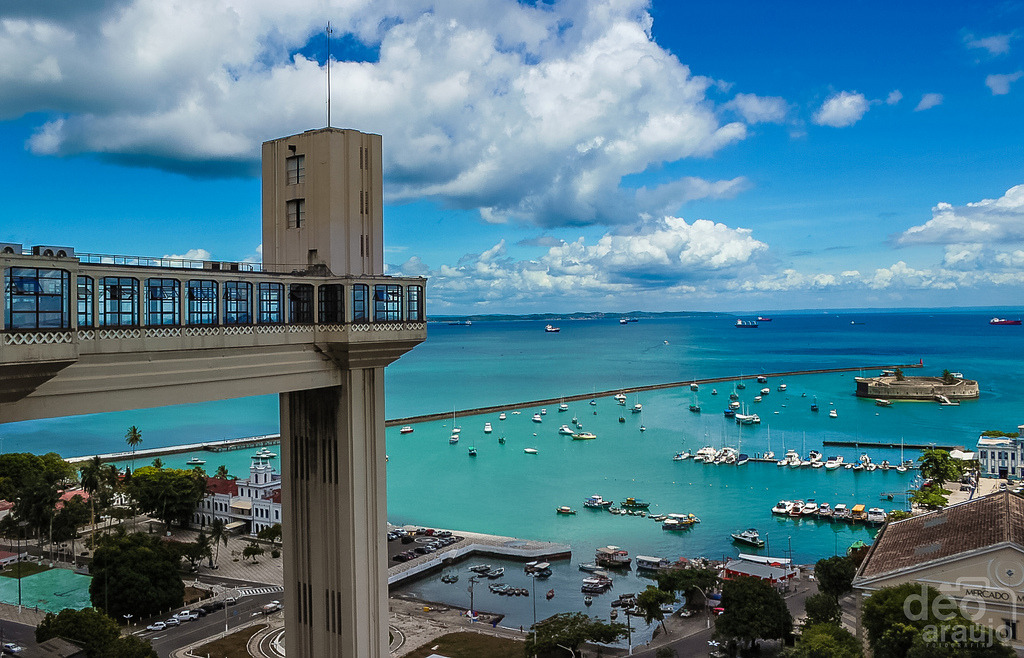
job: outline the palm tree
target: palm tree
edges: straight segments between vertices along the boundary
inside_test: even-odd
[[[229,537],[224,520],[216,518],[210,523],[210,532],[209,537],[216,547],[216,556],[214,559],[214,564],[219,558],[219,547],[222,542],[227,547]]]
[[[95,547],[95,498],[101,486],[103,465],[102,459],[98,455],[87,461],[81,469],[81,484],[83,489],[89,494],[90,510],[90,524],[92,528],[92,533],[90,536],[90,543],[91,547]]]
[[[216,471],[214,476],[215,478],[227,480],[230,476],[226,465],[219,465]]]
[[[125,440],[132,450],[132,471],[134,471],[134,454],[136,446],[142,443],[142,432],[134,425],[129,427],[125,435]]]

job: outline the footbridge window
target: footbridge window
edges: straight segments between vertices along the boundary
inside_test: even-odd
[[[94,278],[83,275],[77,275],[77,326],[80,328],[90,328],[94,326],[94,309],[93,305],[94,299]]]
[[[313,303],[314,293],[313,286],[309,284],[290,284],[289,289],[289,324],[311,324],[314,322],[313,311],[314,308]]]
[[[176,326],[180,324],[180,282],[175,279],[165,279],[151,278],[146,281],[146,324],[153,326]]]
[[[137,326],[139,322],[139,281],[133,278],[123,277],[106,277],[100,280],[100,326]]]
[[[369,311],[368,307],[369,289],[368,285],[364,284],[356,284],[352,286],[352,323],[365,323],[369,321]]]
[[[398,285],[390,284],[375,285],[374,296],[374,322],[398,322],[402,321],[402,287]]]
[[[5,322],[7,327],[13,329],[35,329],[44,328],[57,329],[70,327],[70,273],[64,270],[29,268],[10,268],[7,272],[5,284]]]
[[[224,287],[224,323],[232,325],[239,324],[250,324],[252,320],[252,284],[247,282],[225,282]]]
[[[214,325],[218,323],[217,314],[217,282],[209,280],[189,280],[188,285],[188,325]]]
[[[279,324],[283,322],[283,305],[284,289],[283,284],[273,283],[259,283],[258,286],[258,322],[261,324]]]
[[[408,304],[408,320],[411,322],[420,322],[424,320],[423,295],[423,286],[412,285],[407,288]]]
[[[339,284],[325,284],[319,286],[318,291],[319,301],[318,315],[319,323],[324,324],[340,324],[344,322],[344,287]]]

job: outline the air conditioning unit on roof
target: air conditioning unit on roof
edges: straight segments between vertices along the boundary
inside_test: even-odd
[[[71,247],[67,247],[43,245],[37,245],[32,247],[32,255],[57,258],[74,257],[74,249]]]
[[[12,254],[21,255],[23,252],[23,245],[19,243],[6,243],[0,242],[0,254]]]

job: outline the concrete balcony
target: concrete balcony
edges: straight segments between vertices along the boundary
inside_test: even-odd
[[[260,271],[255,265],[125,257],[58,257],[40,254],[0,253],[5,285],[4,314],[0,328],[0,422],[169,405],[340,385],[339,368],[384,367],[426,338],[424,279],[415,277],[334,276],[321,267],[284,273]]]

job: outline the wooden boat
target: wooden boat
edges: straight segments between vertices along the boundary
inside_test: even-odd
[[[575,515],[576,511],[572,509],[568,506],[561,506],[556,509],[556,513],[564,515]]]
[[[546,594],[546,599],[550,600],[554,597],[555,593],[553,589],[550,589]]]

